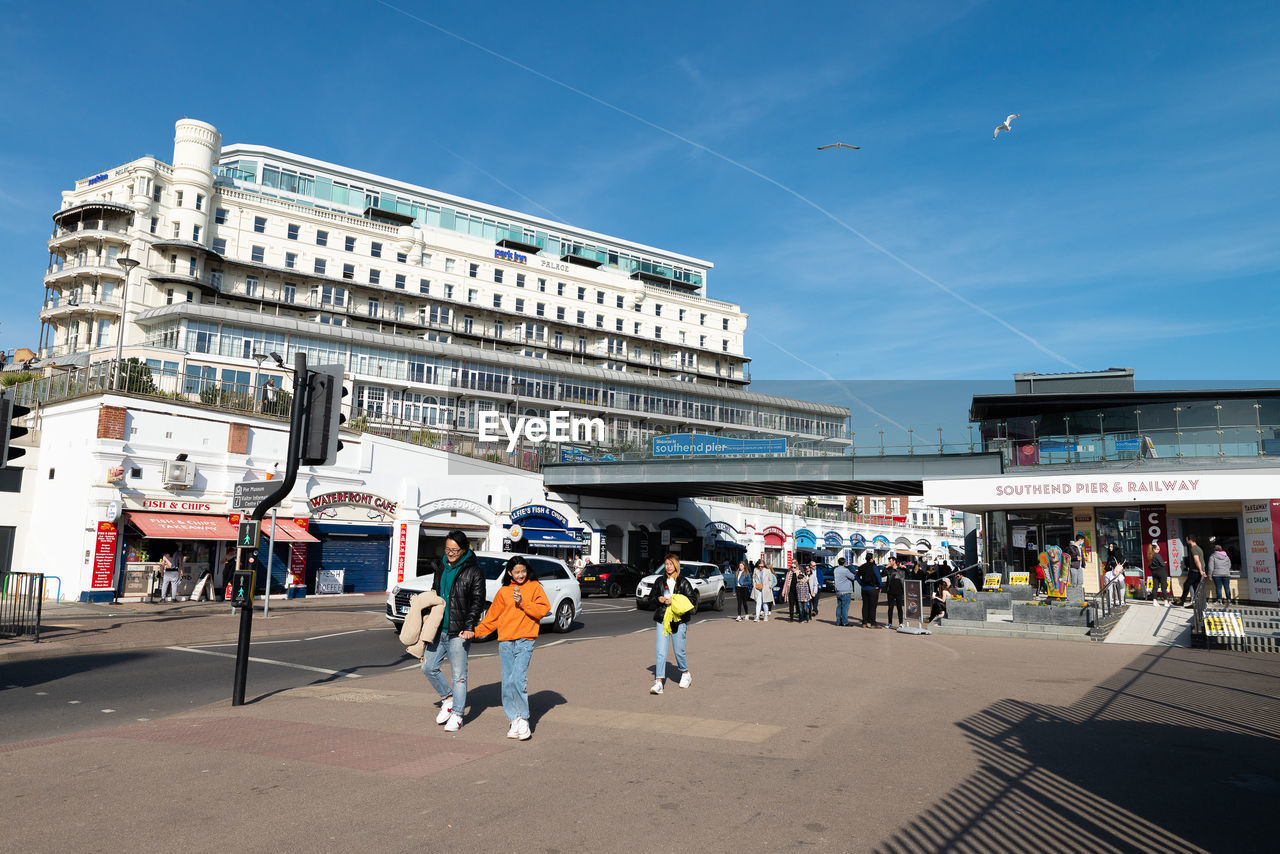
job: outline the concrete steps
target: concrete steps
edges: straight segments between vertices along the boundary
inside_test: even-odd
[[[990,615],[986,622],[958,620],[945,617],[940,624],[936,623],[929,627],[935,634],[944,634],[995,637],[1044,639],[1090,642],[1089,629],[1082,627],[1069,627],[1029,623],[1015,623],[1008,617],[992,619]]]

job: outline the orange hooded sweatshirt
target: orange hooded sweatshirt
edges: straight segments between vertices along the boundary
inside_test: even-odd
[[[499,589],[485,617],[475,629],[476,637],[483,637],[497,630],[499,641],[536,638],[539,633],[539,620],[550,612],[550,604],[543,588],[536,580],[529,579],[520,587],[522,602],[518,608],[513,602],[514,585],[507,583]]]

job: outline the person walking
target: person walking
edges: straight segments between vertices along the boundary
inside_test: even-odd
[[[927,623],[932,623],[936,620],[946,616],[947,604],[952,595],[949,580],[943,578],[937,585],[931,595],[930,612]]]
[[[672,650],[681,674],[678,687],[687,688],[691,686],[691,675],[687,663],[687,629],[694,612],[690,611],[672,620],[671,634],[666,631],[666,613],[675,595],[681,595],[692,601],[695,595],[692,586],[687,579],[681,576],[679,558],[673,553],[668,553],[664,559],[664,574],[656,580],[649,593],[648,604],[653,609],[656,628],[656,654],[655,681],[650,690],[651,694],[659,695],[663,693],[667,663],[668,644]]]
[[[773,590],[776,580],[775,576],[771,568],[762,559],[757,562],[752,574],[752,595],[755,601],[755,622],[767,622],[769,618],[770,607],[774,600]]]
[[[263,397],[263,411],[269,414],[274,414],[275,408],[277,391],[273,377],[268,377],[262,391]]]
[[[810,618],[810,605],[812,597],[812,587],[811,583],[812,573],[807,567],[802,571],[798,570],[793,587],[797,605],[797,613],[799,622],[808,622]]]
[[[877,611],[879,592],[882,586],[881,573],[869,554],[863,564],[859,567],[858,578],[862,601],[862,613],[861,626],[867,628],[874,628],[879,627],[877,621]]]
[[[818,615],[818,606],[824,580],[821,569],[815,561],[811,560],[809,563],[810,577],[810,617],[815,619]]]
[[[465,533],[455,529],[446,536],[444,556],[430,586],[445,602],[440,631],[435,640],[427,645],[421,670],[441,698],[440,710],[436,719],[437,724],[443,724],[446,732],[456,732],[461,728],[465,711],[469,649],[485,605],[485,579]],[[451,681],[445,679],[441,671],[446,655],[451,669]]]
[[[850,626],[848,617],[856,576],[846,564],[846,560],[842,557],[838,561],[834,574],[834,586],[836,598],[836,626]]]
[[[800,572],[797,567],[791,567],[786,573],[781,591],[781,595],[788,605],[788,622],[797,622],[798,601],[795,589]]]
[[[749,602],[754,591],[753,574],[745,561],[740,561],[734,576],[735,591],[737,603],[737,615],[735,620],[740,622],[746,620],[749,614]]]
[[[1193,601],[1204,574],[1205,566],[1203,551],[1198,545],[1195,535],[1189,534],[1184,539],[1189,549],[1185,559],[1186,576],[1184,580],[1179,605],[1184,607],[1189,593]]]
[[[1208,562],[1208,574],[1214,586],[1215,603],[1224,607],[1228,605],[1230,600],[1231,561],[1221,542],[1216,542]]]
[[[902,626],[905,600],[905,572],[895,556],[887,559],[887,577],[886,590],[887,612],[887,623],[889,628],[895,628],[893,615],[896,606],[898,615],[897,626]]]
[[[1151,544],[1148,566],[1153,580],[1153,598],[1157,603],[1168,607],[1170,598],[1168,575],[1168,568],[1161,554],[1161,547],[1157,541]]]
[[[550,612],[550,603],[540,583],[531,578],[526,557],[517,555],[508,560],[500,587],[484,619],[476,626],[475,636],[482,637],[497,631],[499,643],[498,648],[501,667],[501,692],[503,708],[510,724],[506,737],[526,741],[531,737],[527,688],[527,677],[531,656],[540,626],[539,621]]]

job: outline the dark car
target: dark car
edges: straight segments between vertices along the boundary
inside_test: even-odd
[[[591,564],[584,569],[579,581],[582,596],[593,594],[604,594],[611,598],[618,598],[624,595],[633,595],[638,582],[646,574],[628,564],[617,563]]]

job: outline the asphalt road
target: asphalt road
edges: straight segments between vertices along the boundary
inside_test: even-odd
[[[4,710],[0,743],[9,743],[155,719],[229,699],[233,690],[235,642],[228,642],[13,662],[0,666],[0,705]],[[246,689],[246,701],[308,684],[339,679],[354,679],[419,666],[404,650],[389,623],[381,628],[257,640],[251,644]],[[583,642],[653,629],[652,613],[637,611],[631,598],[588,597],[571,632],[558,634],[543,630],[537,645]],[[496,641],[474,643],[471,656],[497,656]],[[698,619],[719,619],[733,612],[700,611]],[[366,602],[358,610],[370,610]]]

